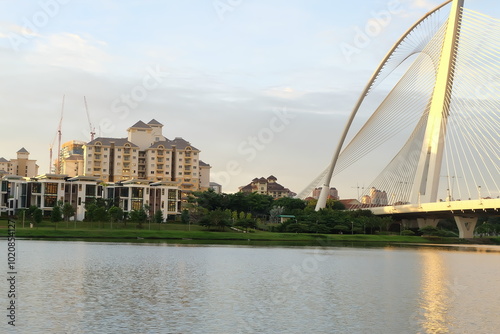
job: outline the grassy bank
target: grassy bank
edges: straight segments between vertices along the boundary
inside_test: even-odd
[[[202,227],[197,225],[171,224],[143,224],[141,229],[132,224],[120,224],[79,222],[75,223],[71,222],[61,222],[56,224],[49,222],[43,222],[41,226],[30,228],[28,223],[23,224],[17,221],[16,230],[16,238],[46,239],[119,241],[124,240],[141,240],[141,242],[176,242],[185,243],[189,242],[198,243],[233,243],[238,244],[252,242],[264,242],[280,244],[300,245],[305,244],[326,245],[348,243],[372,244],[421,243],[447,244],[460,243],[474,243],[456,238],[441,238],[393,235],[335,234],[281,233],[258,231],[253,231],[249,233],[227,229],[223,232],[217,231],[209,231]],[[0,221],[0,233],[7,235],[7,221]],[[500,244],[500,238],[491,242]]]

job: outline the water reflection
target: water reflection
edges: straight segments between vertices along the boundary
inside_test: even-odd
[[[19,269],[19,296],[20,333],[187,333],[191,334],[232,333],[325,333],[495,333],[500,326],[498,315],[500,288],[497,283],[500,273],[499,254],[453,251],[434,248],[402,248],[290,247],[181,246],[108,243],[57,242],[22,240],[20,244]],[[6,291],[7,280],[0,282],[0,291]]]
[[[422,251],[422,291],[420,305],[422,312],[422,321],[421,325],[426,333],[449,333],[448,325],[450,322],[448,315],[448,310],[450,301],[446,281],[447,273],[445,264],[440,254],[432,251]]]

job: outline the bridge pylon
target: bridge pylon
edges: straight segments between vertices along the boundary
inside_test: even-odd
[[[464,0],[453,0],[452,7],[448,19],[447,25],[436,75],[436,79],[433,92],[428,108],[428,115],[424,138],[422,143],[420,155],[413,185],[411,203],[424,202],[436,202],[445,143],[447,120],[449,113],[450,104],[457,50],[460,31],[461,16]]]

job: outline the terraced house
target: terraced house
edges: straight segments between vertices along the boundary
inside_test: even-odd
[[[163,218],[181,213],[181,193],[176,183],[164,182],[156,182],[132,180],[111,183],[102,183],[99,178],[90,176],[69,177],[61,174],[45,174],[32,178],[23,177],[11,175],[5,176],[0,180],[0,212],[9,215],[16,215],[20,209],[26,209],[33,205],[41,209],[44,215],[48,216],[55,206],[59,203],[70,203],[75,210],[74,220],[82,221],[85,217],[85,205],[99,199],[103,199],[121,208],[126,212],[143,208],[149,208],[149,214],[151,218],[158,210],[162,212]]]

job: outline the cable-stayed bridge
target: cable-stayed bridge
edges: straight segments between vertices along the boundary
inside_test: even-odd
[[[397,215],[408,223],[416,222],[420,225],[436,225],[439,218],[446,215],[455,217],[461,237],[472,237],[478,214],[497,214],[500,206],[499,128],[500,92],[500,20],[466,8],[463,0],[449,0],[425,15],[406,32],[387,54],[365,87],[348,120],[330,164],[298,197],[306,198],[318,185],[322,187],[316,210],[325,207],[331,181],[338,177],[357,179],[361,176],[373,175],[373,180],[361,198],[360,207],[368,207],[376,214],[388,214]]]

